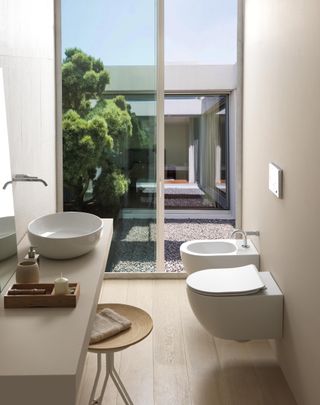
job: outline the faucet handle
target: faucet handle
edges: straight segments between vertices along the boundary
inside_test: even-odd
[[[38,177],[34,176],[32,176],[24,174],[16,174],[13,176],[13,180],[16,181],[27,179],[32,179],[30,180],[38,179]]]

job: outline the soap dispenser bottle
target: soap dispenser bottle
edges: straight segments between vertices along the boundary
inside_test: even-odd
[[[34,260],[39,266],[40,262],[40,256],[37,252],[35,247],[31,246],[30,247],[26,256],[25,257],[26,260]]]

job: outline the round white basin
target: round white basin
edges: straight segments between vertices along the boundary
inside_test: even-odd
[[[13,216],[6,217],[0,218],[0,261],[8,258],[16,254],[17,248],[16,236],[15,225],[15,220]]]
[[[188,244],[187,249],[194,254],[204,255],[202,254],[208,255],[221,254],[225,254],[235,252],[237,248],[236,247],[234,243],[229,242],[225,241],[213,240],[204,240],[202,241],[195,241],[187,242]]]
[[[77,257],[87,253],[93,249],[99,240],[103,227],[103,223],[101,219],[95,215],[81,212],[62,212],[44,216],[34,220],[28,226],[28,236],[32,246],[36,247],[39,254],[52,259],[69,259]]]

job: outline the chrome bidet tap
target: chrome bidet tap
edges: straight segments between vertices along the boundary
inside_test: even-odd
[[[239,233],[240,234],[243,236],[243,241],[241,246],[244,248],[249,248],[249,246],[247,240],[247,233],[243,230],[239,229],[235,229],[231,234],[231,239],[235,237],[235,235]]]

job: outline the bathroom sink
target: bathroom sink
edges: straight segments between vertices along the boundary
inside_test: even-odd
[[[101,219],[95,215],[81,212],[61,212],[40,217],[28,224],[28,235],[31,245],[36,247],[39,254],[48,258],[55,259],[69,259],[77,257],[87,253],[93,249],[99,240],[103,227],[103,223]]]
[[[242,240],[236,239],[221,239],[219,240],[194,240],[183,243],[180,247],[180,253],[184,268],[185,271],[190,274],[196,271],[207,269],[218,268],[238,267],[250,264],[254,264],[259,270],[259,254],[250,239],[248,241],[248,248],[244,248],[242,245]]]
[[[13,216],[4,217],[0,218],[0,261],[8,258],[16,254],[17,248],[16,236],[15,225],[15,220]]]

